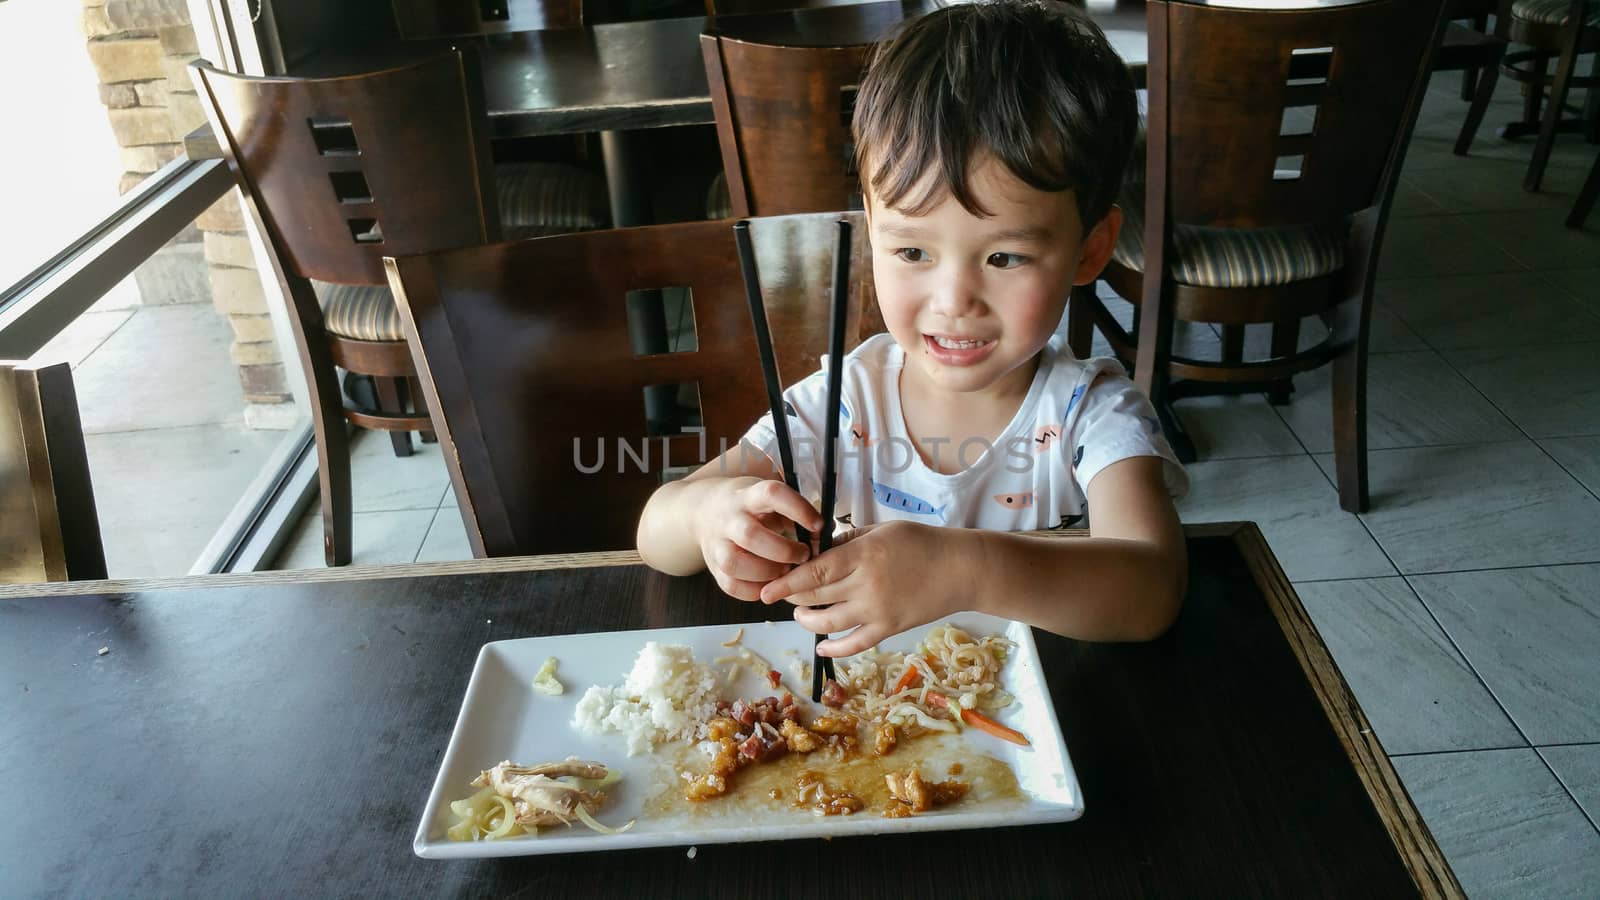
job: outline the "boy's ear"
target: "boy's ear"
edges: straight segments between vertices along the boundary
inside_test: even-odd
[[[1076,285],[1088,284],[1097,278],[1109,260],[1116,245],[1123,220],[1122,211],[1118,205],[1112,205],[1108,212],[1082,240],[1080,261],[1072,283]]]

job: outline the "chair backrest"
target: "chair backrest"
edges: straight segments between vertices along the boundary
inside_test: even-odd
[[[637,518],[665,468],[687,466],[713,458],[736,441],[768,407],[730,219],[571,234],[393,259],[390,279],[476,556],[632,548]],[[815,371],[825,350],[836,213],[752,219],[752,236],[781,378],[786,386]],[[688,288],[696,347],[693,351],[636,355],[630,342],[626,296],[631,291]],[[645,387],[698,383],[702,433],[648,436],[643,392]],[[861,285],[870,283],[870,258],[860,214],[855,212],[852,263],[853,319],[858,319]]]
[[[409,40],[522,31],[574,28],[583,26],[583,0],[392,0],[397,30],[402,38]]]
[[[1150,0],[1147,10],[1150,53],[1148,79],[1150,94],[1146,175],[1151,200],[1165,199],[1168,224],[1240,227],[1327,225],[1385,201],[1391,192],[1427,78],[1441,20],[1442,0],[1360,0],[1294,9],[1241,9],[1164,0]]]
[[[73,382],[67,363],[31,368],[19,363],[0,363],[0,583],[26,583],[107,578],[106,567]]]
[[[383,256],[497,241],[500,233],[481,83],[474,57],[456,49],[420,63],[373,73],[333,78],[245,77],[197,63],[190,66],[199,97],[226,156],[286,275],[344,284],[385,284]]]
[[[835,46],[798,46],[760,42],[707,32],[700,37],[732,209],[734,216],[763,216],[862,208],[850,129],[855,95],[871,45]]]

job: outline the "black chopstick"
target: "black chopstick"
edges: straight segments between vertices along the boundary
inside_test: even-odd
[[[848,221],[838,220],[830,301],[830,313],[825,415],[824,459],[820,515],[823,521],[823,530],[818,537],[819,555],[831,548],[837,483],[836,463],[842,386],[842,375],[847,308],[851,242],[851,226]],[[813,701],[820,701],[824,677],[837,680],[832,657],[821,657],[813,652]],[[826,636],[818,634],[814,643],[819,644]]]
[[[785,409],[768,322],[759,284],[759,277],[747,220],[741,220],[733,225],[747,299],[749,307],[785,482],[796,493],[800,492]],[[820,548],[831,546],[831,530],[827,524],[834,503],[833,474],[834,458],[831,447],[837,436],[837,415],[829,418],[823,494],[823,531],[818,535]],[[820,702],[824,677],[836,678],[832,658],[820,658],[813,654],[812,702]],[[830,386],[831,408],[837,409],[839,390],[836,377],[830,367]],[[842,348],[843,318],[836,314],[837,323],[829,322],[839,337],[829,345]],[[836,258],[834,307],[842,307],[838,270],[839,264]],[[796,522],[797,539],[806,546],[810,546],[810,532]],[[848,271],[848,223],[842,222],[845,251],[844,260],[846,278]],[[838,359],[838,352],[832,352],[830,366]],[[826,637],[818,635],[817,643]]]

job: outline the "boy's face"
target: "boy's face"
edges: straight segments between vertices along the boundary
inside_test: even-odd
[[[1086,235],[1078,217],[1074,192],[1044,192],[1024,184],[999,163],[985,157],[974,166],[970,181],[974,197],[993,214],[987,218],[975,217],[947,193],[926,214],[911,216],[868,199],[867,210],[877,294],[885,324],[906,353],[905,378],[915,379],[916,387],[954,393],[991,392],[997,397],[1026,393],[1036,367],[1032,363],[1060,322],[1071,286],[1093,280],[1108,259],[1120,224],[1120,211],[1115,209]]]

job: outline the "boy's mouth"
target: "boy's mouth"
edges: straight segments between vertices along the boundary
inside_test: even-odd
[[[928,353],[941,363],[953,365],[970,365],[980,361],[988,355],[996,345],[996,341],[951,335],[923,335]]]

